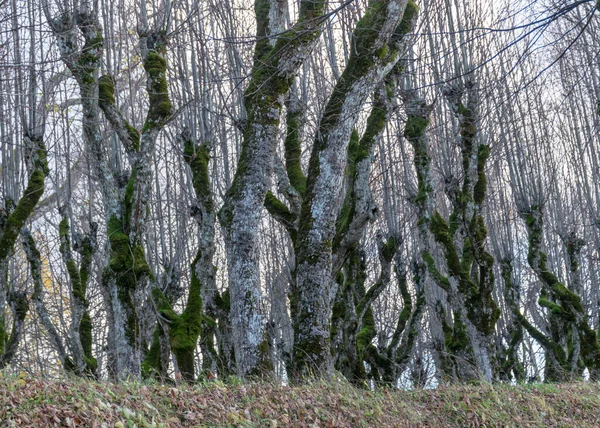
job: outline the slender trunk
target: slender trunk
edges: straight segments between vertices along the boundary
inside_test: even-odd
[[[529,240],[528,263],[542,283],[543,287],[538,302],[542,307],[548,308],[554,318],[555,325],[559,325],[560,331],[550,331],[550,338],[533,327],[520,313],[516,314],[524,328],[546,349],[546,380],[551,382],[567,380],[577,375],[579,354],[584,365],[592,372],[596,372],[600,366],[600,344],[596,332],[589,324],[587,314],[581,302],[580,296],[562,284],[546,265],[546,254],[542,251],[543,217],[542,206],[534,205],[530,207],[519,207],[519,214],[524,219],[528,234]],[[577,335],[576,339],[567,340],[568,335]]]
[[[10,363],[16,352],[18,344],[23,333],[24,323],[28,308],[28,302],[26,296],[16,291],[10,291],[8,280],[8,267],[9,259],[14,252],[14,247],[21,230],[31,215],[44,192],[45,177],[48,173],[47,153],[43,140],[43,128],[40,135],[31,135],[26,129],[25,146],[30,152],[29,162],[31,167],[27,185],[21,198],[16,205],[13,210],[9,210],[8,216],[2,219],[0,243],[0,368],[3,368]],[[6,311],[8,305],[13,313],[13,322],[10,334],[6,329]]]
[[[518,382],[524,381],[526,377],[525,369],[519,359],[518,351],[523,341],[523,328],[514,314],[520,310],[520,288],[514,282],[512,276],[513,268],[510,260],[504,258],[501,262],[502,277],[504,281],[505,289],[504,295],[505,301],[511,312],[511,318],[507,328],[509,333],[508,348],[504,350],[501,355],[500,371],[499,375],[501,380],[509,381],[514,378]]]
[[[192,278],[200,283],[200,293],[203,315],[200,345],[203,357],[203,363],[202,368],[205,375],[209,376],[218,373],[225,374],[215,341],[219,342],[224,332],[218,328],[229,314],[219,308],[218,303],[221,298],[216,281],[216,269],[213,263],[213,258],[215,250],[215,229],[216,215],[213,202],[211,184],[209,176],[209,153],[207,145],[194,142],[189,132],[183,132],[182,137],[184,152],[184,159],[189,166],[192,174],[192,183],[196,197],[192,214],[198,225],[199,231],[198,250],[194,261],[191,266]]]

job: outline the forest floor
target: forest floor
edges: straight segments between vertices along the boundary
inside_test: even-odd
[[[317,383],[301,387],[288,387],[269,384],[226,384],[219,382],[177,387],[135,383],[111,384],[77,380],[45,381],[27,377],[4,377],[0,375],[0,426],[45,427],[66,426],[125,428],[130,427],[382,427],[434,426],[439,427],[489,427],[498,426],[531,427],[587,427],[600,426],[600,385],[587,383],[556,385],[543,384],[516,386],[448,386],[433,390],[391,391],[383,390],[375,392],[357,389],[340,382],[331,384]]]

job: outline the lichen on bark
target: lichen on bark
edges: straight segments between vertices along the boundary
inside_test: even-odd
[[[270,356],[265,351],[265,321],[260,285],[256,243],[263,204],[271,183],[274,156],[283,102],[287,93],[300,66],[314,47],[321,32],[324,20],[318,19],[323,12],[327,1],[302,0],[300,4],[300,17],[297,23],[287,31],[277,34],[278,24],[270,19],[273,15],[269,8],[283,6],[278,2],[255,0],[258,42],[255,48],[255,56],[249,84],[244,95],[244,103],[248,115],[238,165],[232,185],[228,190],[219,217],[224,234],[227,253],[231,300],[231,325],[235,333],[233,339],[238,372],[241,376],[260,375],[262,370],[269,367]],[[270,35],[277,36],[273,43],[266,43]]]
[[[363,18],[358,22],[352,37],[353,49],[344,72],[334,88],[323,113],[310,158],[306,191],[304,195],[299,224],[298,237],[294,246],[296,257],[296,294],[297,310],[294,314],[295,351],[294,360],[296,365],[294,377],[300,379],[309,376],[330,376],[333,370],[330,349],[330,323],[333,292],[333,247],[335,238],[337,217],[341,202],[344,174],[347,166],[346,157],[340,157],[339,153],[346,153],[360,108],[384,77],[392,70],[399,58],[400,43],[394,43],[393,35],[403,30],[402,18],[407,7],[407,1],[372,1]],[[409,11],[415,6],[412,2]]]

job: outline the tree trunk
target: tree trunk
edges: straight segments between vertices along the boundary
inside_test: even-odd
[[[244,102],[248,116],[237,170],[231,187],[228,191],[219,218],[224,233],[227,257],[231,299],[230,317],[237,369],[241,376],[258,375],[272,371],[269,353],[266,348],[265,318],[261,292],[257,242],[257,237],[263,204],[270,185],[283,100],[288,91],[299,68],[314,47],[322,30],[323,20],[319,20],[327,2],[323,0],[303,0],[300,5],[300,19],[294,27],[276,37],[272,46],[268,38],[277,34],[276,29],[281,27],[274,17],[281,14],[275,12],[283,3],[270,0],[255,0],[258,41],[255,50],[255,61],[249,86],[245,93]]]
[[[332,265],[333,261],[332,246],[336,230],[336,222],[341,203],[341,192],[346,164],[346,157],[339,154],[347,152],[350,137],[362,106],[383,78],[395,66],[399,56],[395,38],[401,38],[412,21],[409,17],[418,11],[413,2],[402,20],[408,1],[401,0],[372,1],[370,8],[358,24],[353,37],[353,50],[346,68],[330,98],[320,123],[310,160],[307,187],[301,212],[298,236],[295,247],[296,261],[296,303],[299,310],[294,314],[296,379],[311,376],[331,376],[333,370],[330,348],[330,324],[333,299]]]
[[[21,198],[11,211],[12,203],[4,204],[8,212],[6,217],[2,219],[0,243],[0,370],[10,363],[14,356],[23,331],[25,319],[28,309],[28,302],[25,295],[9,288],[8,275],[9,258],[13,255],[16,241],[23,227],[29,218],[44,192],[45,177],[48,173],[47,152],[43,140],[44,128],[38,129],[39,135],[25,129],[25,146],[30,152],[29,157],[30,171],[27,185]],[[6,315],[7,305],[13,311],[13,322],[10,334],[6,329]]]

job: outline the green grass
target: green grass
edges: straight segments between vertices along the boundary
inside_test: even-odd
[[[44,381],[26,377],[0,377],[0,426],[52,427],[56,426],[109,427],[390,427],[420,426],[461,427],[469,426],[480,427],[510,426],[519,427],[591,427],[600,424],[600,385],[588,383],[557,385],[534,385],[512,386],[503,385],[457,386],[442,387],[435,390],[393,391],[383,390],[374,392],[356,389],[345,383],[315,383],[301,387],[288,387],[265,383],[241,384],[237,382],[226,384],[219,382],[177,387],[137,383],[110,384],[76,380]]]

